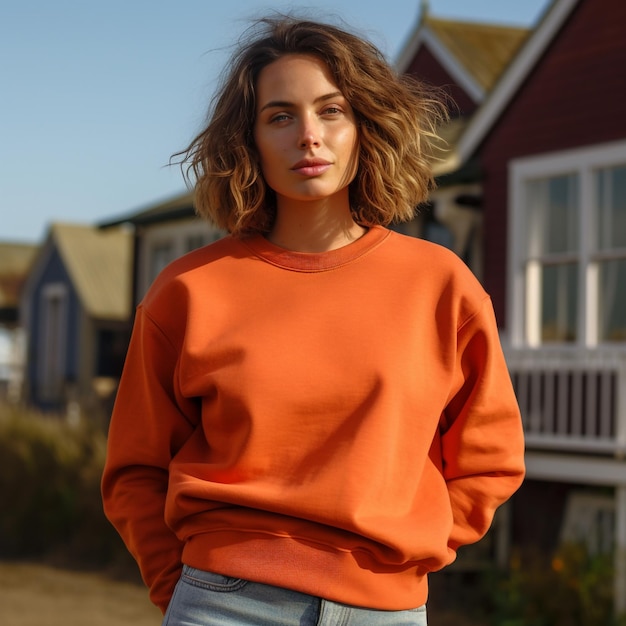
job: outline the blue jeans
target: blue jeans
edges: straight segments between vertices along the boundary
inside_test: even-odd
[[[426,606],[410,610],[396,611],[385,611],[355,607],[333,602],[291,590],[229,577],[185,566],[161,626],[427,626]]]

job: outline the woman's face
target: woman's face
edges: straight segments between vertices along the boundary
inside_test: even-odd
[[[358,132],[354,114],[350,105],[340,91],[325,64],[314,56],[289,53],[261,69],[256,86],[257,102],[254,136],[263,175],[267,185],[276,192],[278,209],[290,202],[313,201],[337,197],[348,202],[348,186],[355,177],[358,165]]]

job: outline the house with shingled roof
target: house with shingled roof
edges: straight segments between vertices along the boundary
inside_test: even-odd
[[[514,26],[442,19],[431,16],[426,5],[414,30],[409,36],[399,54],[395,65],[398,72],[416,76],[420,80],[442,90],[449,104],[450,121],[440,132],[447,145],[434,166],[438,179],[438,188],[431,194],[430,203],[411,223],[398,227],[402,232],[441,243],[452,249],[463,258],[480,279],[484,277],[483,236],[483,215],[481,206],[480,175],[477,162],[471,159],[460,168],[455,147],[472,117],[481,106],[503,73],[531,33],[531,29]]]
[[[531,32],[529,28],[465,21],[446,20],[434,17],[427,12],[422,14],[418,26],[408,39],[396,60],[396,67],[401,73],[418,74],[421,80],[445,88],[454,101],[456,110],[450,113],[459,116],[469,116],[483,102]]]
[[[157,274],[170,262],[186,253],[210,243],[222,237],[225,233],[196,215],[193,199],[193,192],[184,192],[178,195],[101,223],[99,227],[105,231],[110,228],[124,226],[132,231],[133,237],[132,301],[134,305],[138,304]]]
[[[132,235],[127,229],[117,228],[103,231],[93,226],[55,223],[51,227],[34,261],[21,295],[20,322],[26,336],[26,361],[23,396],[27,404],[45,411],[67,412],[71,415],[101,416],[116,389],[128,342],[128,323],[131,313]]]
[[[497,518],[490,546],[514,546],[521,556],[538,552],[549,560],[563,543],[577,542],[593,555],[606,555],[613,559],[615,613],[626,613],[626,120],[624,115],[626,50],[626,4],[621,0],[553,0],[534,29],[519,39],[518,49],[506,60],[499,60],[500,72],[490,88],[482,91],[468,54],[465,64],[453,51],[457,43],[450,39],[445,47],[441,24],[426,15],[400,56],[400,68],[448,88],[459,103],[459,116],[448,154],[436,167],[441,188],[432,196],[436,223],[451,233],[468,219],[461,209],[472,205],[480,214],[479,277],[492,298],[509,367],[521,409],[526,436],[527,477],[521,488]],[[459,47],[469,43],[457,30]]]

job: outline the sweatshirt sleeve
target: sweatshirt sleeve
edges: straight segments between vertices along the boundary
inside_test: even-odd
[[[521,417],[500,343],[491,300],[486,296],[479,311],[463,323],[457,334],[457,348],[453,390],[444,414],[441,434],[444,477],[447,483],[453,512],[453,526],[447,547],[455,554],[459,546],[477,542],[489,530],[496,508],[508,499],[519,487],[524,477],[524,444]]]
[[[118,531],[139,566],[143,579],[150,589],[150,598],[161,610],[165,612],[182,567],[181,560],[182,544],[165,523],[164,515],[168,478],[168,466],[174,454],[191,435],[197,408],[194,402],[181,396],[175,383],[176,375],[177,351],[143,309],[139,307],[110,424],[106,461],[102,481],[102,494],[105,514]]]

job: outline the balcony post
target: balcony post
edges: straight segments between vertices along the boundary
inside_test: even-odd
[[[619,360],[617,369],[618,375],[618,389],[616,401],[616,455],[623,460],[626,456],[626,394],[625,390],[626,378],[626,356],[622,354]]]
[[[615,563],[614,567],[615,571],[614,582],[614,604],[616,616],[626,614],[626,504],[626,484],[621,484],[616,487],[615,494]]]

